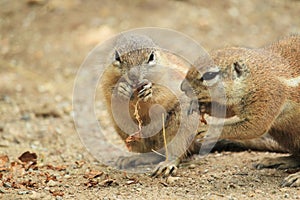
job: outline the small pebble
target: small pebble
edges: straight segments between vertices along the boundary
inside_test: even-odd
[[[61,200],[64,199],[60,196],[56,196],[55,200],[56,199],[57,200]]]
[[[171,176],[167,178],[166,182],[169,184],[171,184],[179,180],[181,178],[177,177],[173,177]]]
[[[37,200],[42,199],[45,195],[43,193],[39,193],[34,191],[32,191],[32,194],[28,197],[33,200]]]
[[[21,116],[21,120],[25,121],[29,121],[31,118],[30,114],[26,113],[25,113]]]
[[[0,101],[4,101],[6,103],[10,103],[11,101],[10,97],[6,95],[4,95],[0,97]]]
[[[57,185],[57,182],[56,182],[52,180],[51,180],[46,184],[50,187],[53,187]]]
[[[255,195],[255,193],[251,192],[251,194],[250,192],[248,196],[250,197],[254,197]]]
[[[2,186],[9,188],[11,188],[11,184],[7,182],[6,182],[2,184],[4,185]]]
[[[18,191],[18,194],[21,195],[28,194],[30,192],[28,191]]]
[[[67,174],[63,176],[65,177],[64,178],[68,179],[72,177],[68,174]]]
[[[191,164],[187,167],[190,169],[192,169],[196,168],[196,165],[195,164]]]

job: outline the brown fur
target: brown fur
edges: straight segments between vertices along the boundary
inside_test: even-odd
[[[280,144],[283,148],[288,150],[293,155],[287,159],[277,160],[263,162],[257,168],[283,165],[283,160],[290,164],[285,167],[291,167],[300,166],[299,155],[300,157],[300,123],[299,123],[300,115],[300,36],[294,35],[283,39],[269,46],[260,49],[232,48],[227,48],[211,52],[213,66],[217,66],[220,71],[213,80],[203,80],[203,74],[210,70],[210,66],[198,66],[190,70],[187,74],[186,79],[182,84],[181,88],[189,95],[194,91],[200,101],[210,101],[209,91],[217,91],[217,84],[208,85],[214,80],[221,81],[224,86],[226,98],[215,100],[217,104],[226,105],[239,120],[226,124],[223,128],[220,138],[224,139],[241,140],[257,138],[268,132],[270,136]],[[294,178],[287,178],[284,185],[289,186],[300,186],[300,181]],[[217,119],[213,116],[206,116],[207,120],[212,118]],[[206,128],[202,126],[200,129]],[[297,181],[297,185],[293,184]]]

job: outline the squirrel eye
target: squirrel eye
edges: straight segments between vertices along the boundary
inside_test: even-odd
[[[116,50],[115,53],[115,61],[117,61],[121,63],[121,60],[119,52]]]
[[[219,73],[220,72],[206,72],[206,74],[205,72],[201,78],[201,80],[206,80],[206,81],[214,79]]]
[[[147,64],[152,65],[156,64],[155,63],[155,56],[154,52],[151,52],[151,53],[148,59]]]

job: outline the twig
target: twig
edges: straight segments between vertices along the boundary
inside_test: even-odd
[[[163,133],[164,142],[165,150],[165,155],[167,161],[168,159],[168,154],[167,143],[166,139],[165,126],[164,117],[164,113],[162,113],[162,127],[163,131],[162,129]]]
[[[153,149],[151,149],[151,151],[163,157],[167,157],[166,156]]]
[[[138,122],[138,127],[139,129],[138,131],[140,134],[142,126],[142,122],[143,122],[140,117],[139,112],[140,107],[139,103],[140,99],[138,99],[136,103],[134,109],[135,107],[134,115],[136,119]]]
[[[140,107],[139,102],[139,98],[134,106],[134,116],[138,122],[138,130],[134,133],[128,136],[125,140],[126,145],[130,152],[131,150],[132,152],[132,143],[136,141],[139,141],[139,143],[141,138],[142,138],[141,134],[142,124],[143,122],[140,117],[139,112]]]

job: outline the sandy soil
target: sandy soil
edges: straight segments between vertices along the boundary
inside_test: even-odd
[[[228,1],[157,1],[131,1],[35,0],[18,1],[0,0],[0,154],[0,199],[300,199],[300,188],[280,188],[280,181],[292,171],[270,169],[256,170],[251,166],[265,156],[280,156],[279,154],[262,152],[231,152],[213,153],[197,162],[185,163],[180,167],[176,176],[166,179],[149,177],[145,174],[124,173],[103,165],[92,157],[81,143],[73,123],[72,102],[73,85],[77,70],[90,50],[96,45],[120,32],[133,28],[152,26],[170,28],[181,32],[193,38],[208,50],[233,45],[251,47],[259,47],[288,34],[300,32],[300,1],[283,1],[279,0],[269,1]],[[17,158],[27,151],[33,152],[38,156],[30,155],[27,162],[22,162]]]

